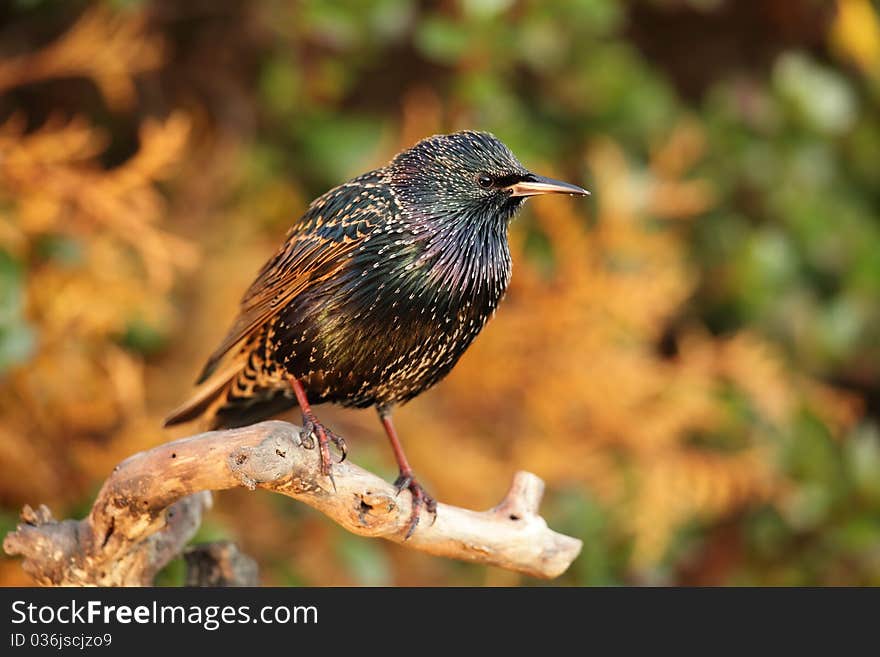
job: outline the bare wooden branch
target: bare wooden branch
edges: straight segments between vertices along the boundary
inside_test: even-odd
[[[269,421],[238,429],[209,432],[167,443],[130,457],[118,465],[104,484],[88,517],[80,521],[54,521],[46,508],[22,510],[22,523],[3,540],[6,553],[24,556],[23,567],[38,583],[48,585],[148,585],[160,568],[181,551],[198,528],[203,510],[211,505],[210,491],[238,487],[261,488],[292,497],[317,509],[349,531],[364,536],[381,537],[430,554],[491,565],[543,578],[554,578],[565,571],[581,550],[582,541],[551,531],[538,512],[544,483],[532,473],[517,472],[507,496],[497,507],[480,513],[439,503],[435,522],[425,510],[413,536],[404,540],[412,508],[408,490],[399,494],[391,484],[348,461],[332,466],[335,484],[321,474],[316,450],[305,448],[299,437],[300,428],[285,422]]]

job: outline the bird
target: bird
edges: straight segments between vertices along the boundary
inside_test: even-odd
[[[265,263],[244,296],[230,330],[206,362],[191,398],[167,416],[165,426],[200,419],[211,429],[232,428],[251,424],[298,406],[303,421],[301,441],[309,449],[317,438],[322,474],[333,479],[329,443],[333,443],[345,460],[346,441],[320,422],[312,407],[324,403],[359,408],[375,407],[398,463],[397,491],[409,490],[413,498],[406,540],[417,528],[423,507],[436,519],[437,503],[416,480],[392,420],[392,410],[435,385],[445,377],[494,314],[509,284],[512,264],[508,241],[509,224],[528,197],[546,194],[590,195],[583,187],[534,174],[525,168],[506,145],[490,133],[468,130],[428,137],[394,156],[388,164],[347,181],[316,198],[289,230],[279,250]]]

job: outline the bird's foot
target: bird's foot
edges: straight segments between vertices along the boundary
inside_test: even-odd
[[[437,503],[413,477],[413,473],[401,471],[394,483],[398,496],[403,489],[408,489],[412,496],[411,511],[411,515],[406,535],[404,540],[410,539],[419,524],[422,506],[433,516],[432,524],[436,521],[437,513]]]
[[[341,452],[340,463],[346,459],[347,449],[344,439],[336,434],[319,422],[314,414],[310,413],[303,416],[303,425],[300,436],[303,446],[309,449],[314,448],[313,436],[317,437],[318,444],[321,461],[321,473],[331,479],[335,491],[335,481],[332,475],[329,443],[332,442]]]

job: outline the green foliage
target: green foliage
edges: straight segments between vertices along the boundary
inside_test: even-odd
[[[572,584],[592,586],[614,586],[626,583],[627,561],[629,550],[628,541],[616,530],[614,521],[608,511],[601,504],[587,496],[582,491],[571,490],[561,492],[555,499],[555,503],[547,512],[548,522],[554,529],[572,536],[589,537],[585,542],[581,553],[564,577]]]
[[[708,273],[701,302],[721,330],[747,325],[758,326],[787,346],[793,359],[810,369],[836,377],[877,380],[880,370],[880,350],[876,337],[880,332],[880,262],[875,253],[880,241],[880,224],[877,220],[877,171],[865,166],[880,127],[876,104],[843,71],[822,66],[804,54],[791,53],[780,57],[767,81],[719,80],[705,103],[704,114],[713,146],[705,171],[725,196],[712,216],[697,226],[694,252]]]
[[[387,553],[373,540],[355,536],[341,530],[337,530],[339,535],[334,542],[337,556],[353,582],[363,586],[388,586],[392,584],[391,575],[391,567]]]
[[[23,291],[24,279],[21,265],[5,252],[0,251],[0,374],[12,365],[25,361],[33,353],[35,342],[33,332],[24,316],[24,295]]]

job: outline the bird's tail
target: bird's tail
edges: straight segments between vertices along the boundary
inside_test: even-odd
[[[199,385],[194,394],[183,404],[169,414],[164,421],[165,427],[200,419],[207,429],[233,428],[248,425],[271,417],[296,405],[292,392],[287,385],[260,385],[245,353],[240,357]]]

